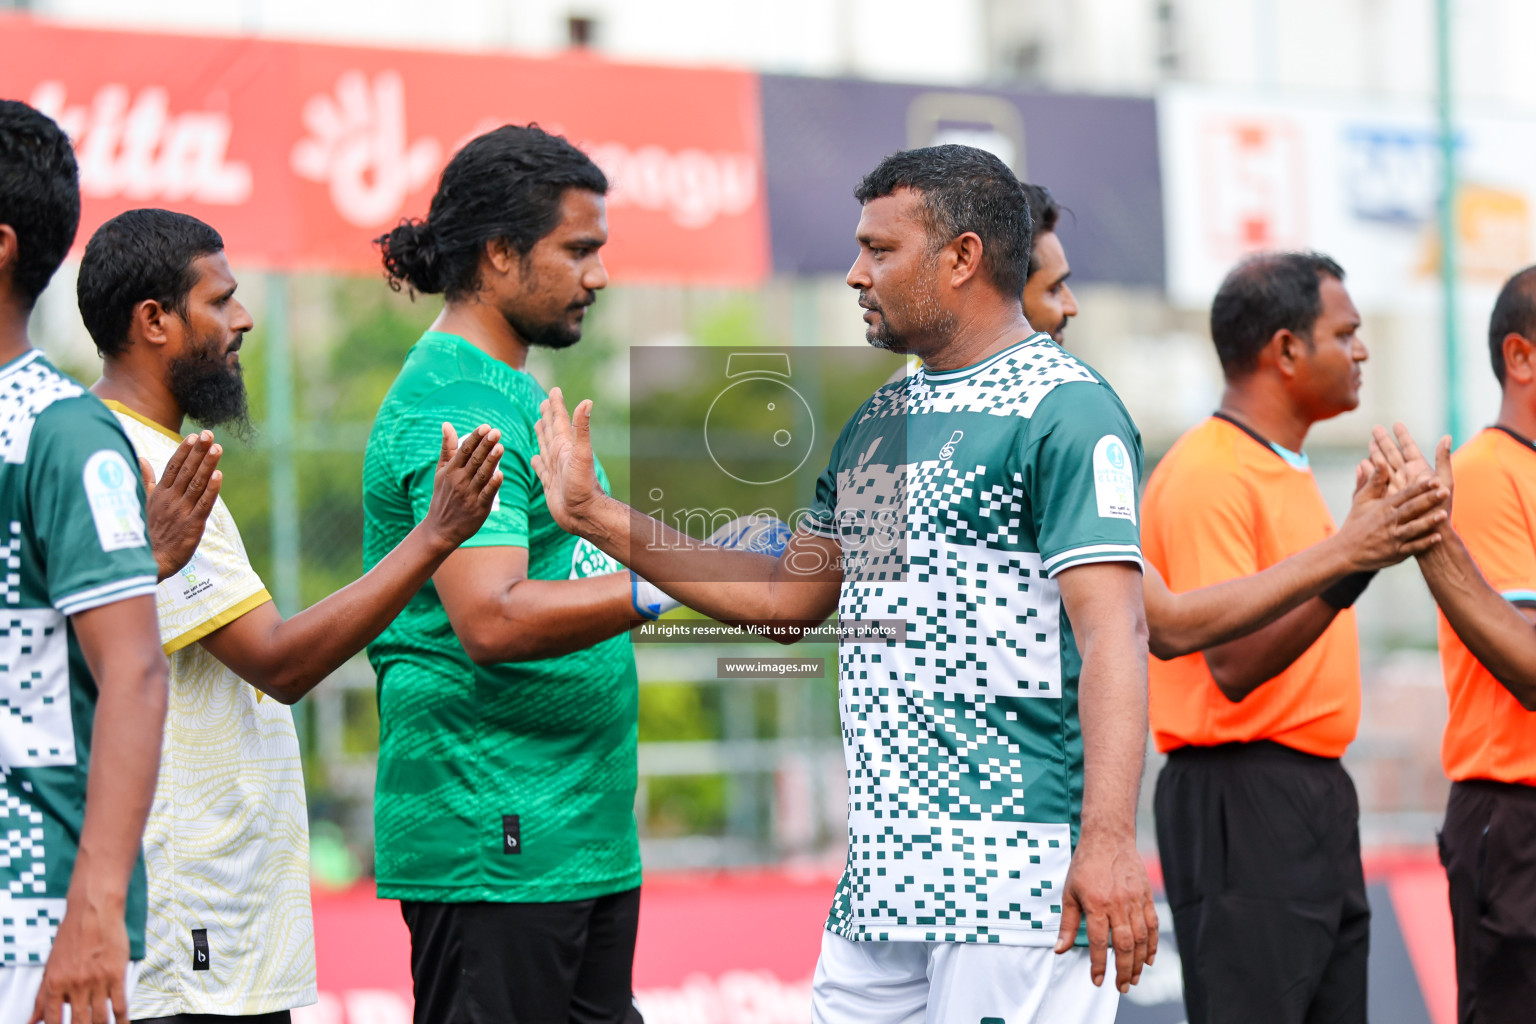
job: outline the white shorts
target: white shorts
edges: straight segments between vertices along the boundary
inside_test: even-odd
[[[1119,996],[1110,973],[1101,987],[1092,985],[1088,949],[1079,947],[1059,956],[1051,948],[968,943],[851,941],[825,931],[813,983],[812,1024],[1114,1024]]]
[[[30,1021],[45,969],[44,965],[0,967],[0,1024],[26,1024]],[[125,981],[130,1013],[132,1013],[132,996],[141,967],[141,961],[130,961]],[[66,1004],[63,1014],[64,1024],[69,1024],[71,1015],[70,1009]],[[108,1006],[109,1020],[114,1016]]]

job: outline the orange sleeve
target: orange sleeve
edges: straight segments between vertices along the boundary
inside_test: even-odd
[[[1259,572],[1252,491],[1231,459],[1222,459],[1221,453],[1205,452],[1166,468],[1171,472],[1161,485],[1155,508],[1145,516],[1147,531],[1156,533],[1156,543],[1147,545],[1149,554],[1155,551],[1154,562],[1173,592],[1186,592]]]
[[[1506,467],[1493,457],[1467,460],[1455,467],[1453,523],[1477,565],[1492,587],[1511,602],[1536,604],[1536,536],[1528,509]]]

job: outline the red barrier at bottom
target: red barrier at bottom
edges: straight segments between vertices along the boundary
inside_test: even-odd
[[[648,1024],[805,1024],[809,1019],[810,985],[835,878],[764,872],[708,876],[653,876],[645,882],[635,966],[635,989]],[[314,899],[320,1002],[294,1013],[295,1024],[409,1024],[412,1008],[408,937],[396,902],[376,900],[369,886],[338,893],[316,891]],[[1456,995],[1450,921],[1444,875],[1431,850],[1373,854],[1366,859],[1367,880],[1390,897],[1374,907],[1378,923],[1399,929],[1412,976],[1417,978],[1430,1024],[1455,1024]],[[1165,1016],[1158,1008],[1182,1001],[1177,954],[1169,943],[1169,956],[1159,958],[1156,973],[1122,1002],[1120,1021],[1130,1024],[1146,1015]],[[1166,903],[1159,906],[1165,929],[1172,930]],[[1373,946],[1373,957],[1393,955]]]

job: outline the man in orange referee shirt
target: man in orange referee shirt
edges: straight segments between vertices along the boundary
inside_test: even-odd
[[[1151,723],[1157,747],[1170,755],[1156,789],[1157,837],[1183,968],[1190,1024],[1365,1024],[1369,912],[1360,860],[1357,795],[1338,759],[1356,733],[1360,709],[1360,667],[1353,604],[1371,575],[1352,574],[1246,636],[1150,667]],[[1357,334],[1361,321],[1344,287],[1342,269],[1325,255],[1289,253],[1251,257],[1228,274],[1213,303],[1210,325],[1227,384],[1218,413],[1180,438],[1149,479],[1143,505],[1144,554],[1174,592],[1191,591],[1258,573],[1335,535],[1335,526],[1301,449],[1310,426],[1356,407],[1366,349]]]
[[[1448,458],[1449,440],[1442,440],[1436,453],[1437,473],[1447,490],[1454,467],[1455,501],[1445,543],[1418,558],[1422,573],[1440,607],[1439,644],[1450,708],[1441,751],[1445,772],[1453,781],[1440,841],[1440,856],[1448,877],[1454,929],[1461,1024],[1491,1024],[1531,1020],[1536,1011],[1536,696],[1536,435],[1536,266],[1514,275],[1502,289],[1491,316],[1489,338],[1492,367],[1503,391],[1499,419]],[[1429,471],[1411,437],[1399,423],[1396,442],[1378,427],[1374,457],[1389,459],[1400,483]]]
[[[1436,482],[1430,477],[1388,496],[1386,475],[1359,490],[1354,503],[1338,533],[1255,574],[1181,593],[1173,593],[1156,570],[1145,572],[1143,579],[1150,652],[1157,658],[1172,659],[1231,640],[1262,628],[1350,574],[1394,564],[1436,542],[1433,529],[1444,516],[1437,514]],[[1080,311],[1067,281],[1073,273],[1056,229],[1063,208],[1043,185],[1025,183],[1024,188],[1035,230],[1022,302],[1027,321],[1062,345],[1067,322]]]

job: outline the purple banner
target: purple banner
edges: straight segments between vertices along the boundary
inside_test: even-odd
[[[885,156],[901,149],[951,142],[976,145],[1001,155],[1025,180],[1046,186],[1069,211],[1057,226],[1077,280],[1164,287],[1164,235],[1155,107],[1152,100],[983,89],[962,89],[768,75],[762,79],[766,171],[774,270],[790,274],[844,272],[856,254],[854,234],[860,208],[851,195],[857,182]]]

